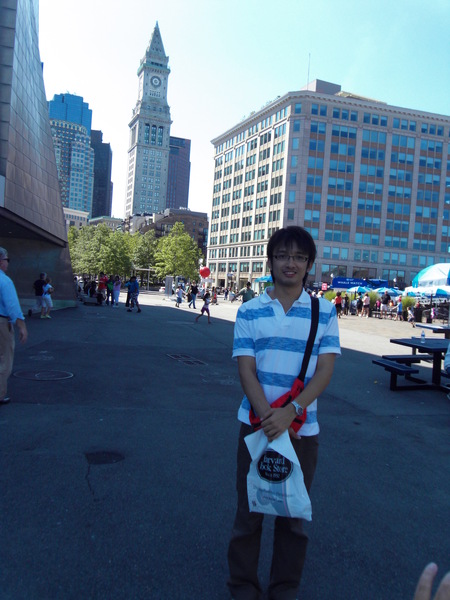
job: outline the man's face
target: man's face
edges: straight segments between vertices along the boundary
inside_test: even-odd
[[[272,262],[269,261],[269,265],[273,274],[273,278],[277,285],[292,287],[302,286],[306,272],[312,267],[312,263],[308,260],[304,260],[308,255],[298,247],[295,242],[287,248],[283,243],[275,248]]]
[[[2,258],[4,259],[0,259],[0,269],[5,272],[7,271],[9,264],[9,259],[7,258]]]

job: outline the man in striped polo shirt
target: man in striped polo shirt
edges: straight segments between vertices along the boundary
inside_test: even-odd
[[[257,600],[263,596],[257,573],[263,514],[249,512],[246,481],[251,459],[244,440],[252,431],[249,418],[250,407],[261,418],[263,430],[270,442],[287,430],[295,417],[307,409],[307,420],[296,435],[291,431],[291,440],[302,467],[306,488],[310,490],[317,461],[319,426],[317,416],[317,398],[329,384],[333,372],[335,357],[340,354],[338,323],[334,305],[323,298],[319,299],[319,324],[304,383],[306,388],[293,402],[282,408],[271,408],[270,404],[290,389],[301,368],[311,321],[311,296],[303,289],[316,256],[316,246],[311,236],[304,228],[293,226],[278,230],[270,239],[267,247],[268,259],[274,285],[258,297],[242,305],[238,310],[234,334],[233,357],[237,357],[240,380],[245,395],[238,412],[238,418],[241,422],[237,462],[237,481],[238,505],[228,552],[230,576],[227,584],[234,600]],[[276,517],[273,552],[269,588],[269,600],[296,600],[306,553],[308,537],[303,531],[301,519]]]

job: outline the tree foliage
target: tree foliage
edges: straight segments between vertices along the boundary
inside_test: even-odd
[[[135,244],[133,250],[133,262],[136,268],[148,268],[154,265],[157,248],[157,242],[154,230],[149,230],[143,235],[138,233],[133,236],[135,239]]]
[[[159,278],[163,279],[166,275],[183,276],[187,278],[197,278],[199,261],[201,252],[196,243],[185,230],[183,223],[176,223],[168,236],[156,239],[153,229],[144,234],[138,233],[131,235],[118,230],[113,232],[104,223],[97,226],[87,226],[80,229],[71,226],[68,232],[69,249],[74,273],[95,275],[102,271],[107,274],[117,274],[127,277],[136,270],[154,268]]]
[[[162,280],[166,275],[181,276],[192,279],[198,277],[198,268],[201,252],[197,244],[185,230],[184,225],[178,221],[173,227],[169,235],[159,239],[157,249],[155,264],[157,274]]]

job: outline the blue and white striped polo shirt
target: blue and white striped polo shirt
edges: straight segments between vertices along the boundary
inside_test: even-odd
[[[233,358],[241,356],[255,356],[257,376],[269,403],[275,400],[290,389],[301,368],[302,360],[310,330],[311,310],[311,297],[304,290],[286,314],[279,301],[271,299],[266,290],[262,295],[242,305],[238,311],[234,331]],[[312,353],[305,378],[305,388],[315,372],[318,355],[330,353],[341,355],[339,339],[338,322],[334,305],[325,299],[319,298],[319,324]],[[319,426],[317,418],[317,399],[307,408],[307,420],[300,431],[303,436],[319,434]],[[250,403],[245,395],[238,413],[238,419],[243,422],[249,424]]]

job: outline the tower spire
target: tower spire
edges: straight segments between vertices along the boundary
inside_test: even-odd
[[[158,23],[157,21],[147,48],[145,56],[142,60],[140,64],[144,63],[151,64],[155,66],[160,65],[158,66],[167,67],[169,58],[165,53],[164,47]]]

